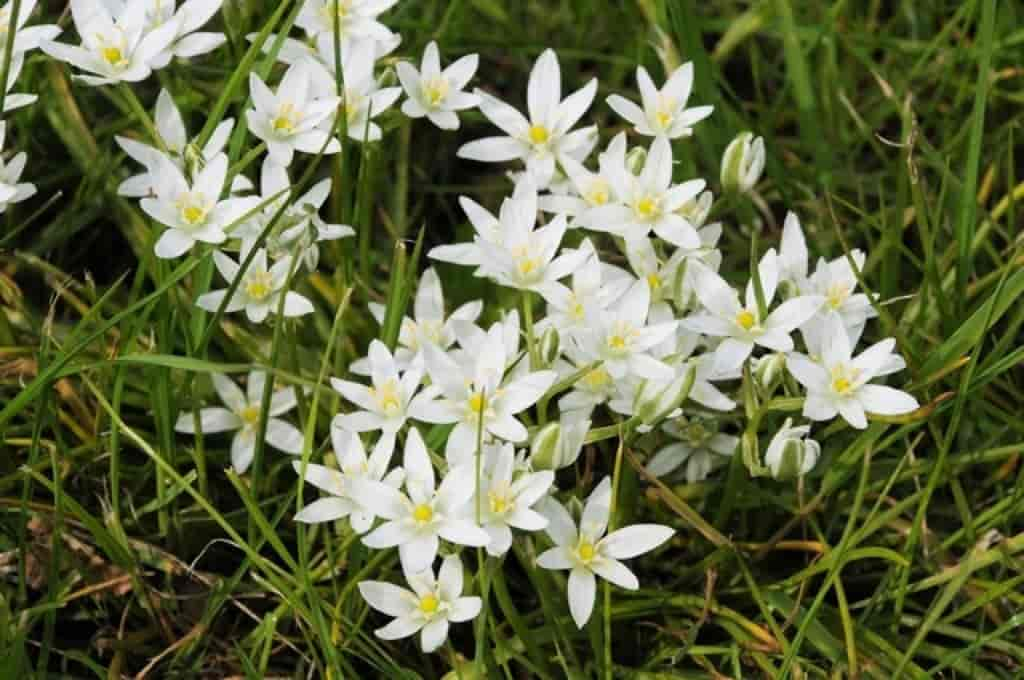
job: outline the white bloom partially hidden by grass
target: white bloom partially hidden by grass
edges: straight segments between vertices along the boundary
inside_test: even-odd
[[[178,9],[176,0],[126,0],[126,4],[131,3],[138,3],[147,5],[146,31],[151,32],[173,21],[178,26],[177,31],[171,43],[151,59],[151,65],[155,70],[167,66],[172,58],[190,58],[206,54],[218,48],[226,42],[226,37],[223,33],[198,31],[220,10],[223,0],[186,0]],[[105,0],[110,3],[118,0]]]
[[[149,145],[124,136],[115,136],[116,142],[127,155],[145,167],[146,171],[128,178],[118,186],[118,195],[141,198],[155,194],[162,157],[171,160],[178,169],[185,173],[188,158],[189,146],[188,132],[183,118],[172,97],[166,89],[161,89],[155,107],[154,124],[165,149],[164,153]],[[205,145],[193,160],[208,164],[225,149],[234,126],[234,118],[227,118],[216,127]],[[232,183],[232,193],[252,188],[252,183],[243,175],[236,175]]]
[[[331,386],[349,401],[357,405],[361,410],[336,416],[335,422],[343,428],[355,432],[381,430],[384,434],[392,435],[402,428],[410,416],[415,418],[418,407],[432,398],[430,393],[416,396],[423,376],[423,370],[419,367],[409,367],[401,374],[394,358],[383,342],[375,339],[370,344],[367,358],[369,363],[372,382],[370,387],[347,380],[331,378]]]
[[[260,371],[249,372],[246,392],[242,391],[232,380],[224,375],[215,373],[211,374],[214,388],[225,407],[210,407],[201,409],[198,414],[201,431],[205,434],[237,431],[232,441],[230,451],[232,465],[237,473],[243,474],[251,464],[255,451],[255,445],[261,414],[262,397],[267,374]],[[301,431],[279,417],[294,408],[297,403],[295,388],[289,387],[273,392],[267,415],[266,443],[286,453],[297,455],[302,453],[303,437]],[[175,430],[180,433],[192,434],[196,432],[195,416],[190,411],[180,414],[175,425]]]
[[[282,166],[290,165],[295,152],[334,154],[340,151],[340,143],[319,127],[326,122],[333,122],[330,115],[335,112],[341,100],[335,96],[317,96],[312,79],[323,72],[305,60],[289,67],[275,94],[258,75],[250,72],[250,92],[254,107],[246,112],[249,128],[253,134],[265,142],[271,158]]]
[[[307,523],[319,523],[333,521],[347,517],[352,528],[358,534],[365,534],[372,526],[375,515],[353,499],[349,493],[351,486],[359,480],[368,480],[380,482],[396,489],[400,487],[404,479],[404,471],[400,468],[388,471],[395,446],[394,436],[380,436],[368,459],[360,435],[332,426],[331,437],[338,469],[310,463],[305,466],[304,478],[302,461],[293,461],[293,467],[302,479],[329,495],[308,504],[295,515],[295,521]]]
[[[19,182],[24,171],[27,161],[27,153],[19,152],[12,157],[9,161],[5,162],[0,157],[0,214],[5,213],[10,205],[23,201],[33,196],[36,192],[35,184]],[[0,151],[2,151],[6,139],[7,121],[0,121]]]
[[[610,95],[606,101],[613,110],[633,125],[636,133],[647,136],[664,136],[670,139],[687,137],[693,134],[692,126],[711,115],[713,106],[685,107],[692,91],[694,76],[693,62],[686,62],[674,71],[661,89],[657,88],[646,69],[642,65],[637,68],[637,81],[642,100],[642,108],[633,102],[618,95]]]
[[[341,54],[341,61],[344,90],[342,103],[345,117],[345,127],[347,135],[350,139],[360,142],[375,142],[382,138],[382,129],[373,119],[383,113],[395,103],[402,93],[402,87],[382,87],[374,75],[374,63],[378,56],[378,43],[370,39],[360,39],[345,44]]]
[[[529,432],[515,415],[534,405],[553,384],[557,376],[554,371],[542,370],[507,379],[505,372],[510,358],[516,355],[506,344],[503,324],[495,323],[470,352],[447,353],[432,345],[425,347],[426,367],[432,382],[440,392],[440,398],[418,408],[416,418],[426,422],[440,424],[456,423],[447,440],[446,455],[450,465],[455,466],[471,461],[477,449],[478,434],[481,430],[486,441],[492,436],[514,443],[525,442]]]
[[[179,257],[188,251],[198,242],[219,245],[228,239],[227,230],[253,207],[251,198],[221,198],[228,171],[228,157],[219,152],[195,175],[191,184],[173,160],[163,154],[158,158],[155,177],[154,196],[143,198],[139,204],[145,213],[167,228],[155,244],[154,251],[159,258],[169,259]]]
[[[486,547],[488,554],[495,556],[504,555],[511,546],[513,538],[512,529],[530,532],[542,530],[547,526],[548,520],[532,507],[548,492],[554,481],[554,472],[549,470],[523,473],[514,476],[516,460],[514,446],[508,443],[497,447],[493,458],[486,463],[488,471],[481,484],[479,500],[475,497],[468,507],[471,517],[479,508],[482,527],[491,538]]]
[[[739,437],[718,432],[713,419],[682,418],[667,422],[662,427],[664,432],[677,440],[659,450],[647,464],[646,469],[650,474],[661,477],[669,474],[685,464],[685,475],[688,482],[692,483],[704,480],[716,468],[733,455],[739,443]]]
[[[662,239],[676,246],[691,249],[700,248],[702,244],[696,228],[677,212],[688,202],[696,198],[705,188],[706,182],[701,179],[690,180],[677,185],[672,185],[673,163],[671,144],[665,137],[658,137],[652,143],[639,176],[634,174],[624,165],[609,162],[606,169],[615,201],[591,209],[579,218],[580,224],[592,229],[610,232],[630,241],[646,238],[652,231]]]
[[[268,269],[266,250],[258,249],[225,308],[225,314],[244,310],[249,320],[254,323],[261,323],[271,314],[277,314],[281,296],[285,295],[282,313],[284,317],[296,317],[314,312],[313,304],[301,294],[286,289],[288,274],[292,266],[292,258],[283,258]],[[227,282],[231,282],[238,278],[240,271],[240,262],[236,262],[220,251],[215,251],[213,255],[216,268]],[[230,289],[222,289],[203,294],[197,299],[197,305],[206,311],[216,312]],[[243,262],[246,256],[244,251],[240,257]]]
[[[419,632],[421,649],[425,653],[436,651],[444,642],[447,637],[450,623],[459,623],[474,619],[481,612],[482,602],[479,597],[471,596],[463,597],[463,566],[458,556],[452,555],[444,559],[436,579],[432,567],[419,572],[404,571],[409,589],[378,581],[362,581],[358,585],[361,594],[371,607],[394,618],[391,623],[375,631],[376,636],[385,640],[393,640],[408,637]]]
[[[794,346],[790,334],[814,315],[825,301],[822,296],[808,295],[791,298],[766,315],[761,314],[753,279],[748,283],[742,305],[738,293],[715,272],[697,261],[693,261],[688,265],[696,270],[695,292],[705,311],[693,314],[682,320],[683,326],[691,331],[714,337],[724,338],[715,350],[716,367],[723,371],[736,369],[746,361],[756,345],[780,352],[791,352]],[[777,256],[773,248],[762,257],[757,273],[761,284],[765,308],[770,308],[775,297],[778,280]]]
[[[809,438],[810,425],[792,426],[792,418],[787,418],[770,443],[764,457],[764,462],[774,478],[784,480],[801,477],[811,471],[817,462],[821,451],[820,445],[814,440]]]
[[[466,507],[474,494],[475,486],[474,469],[470,466],[451,466],[438,488],[429,454],[418,429],[411,427],[406,438],[403,461],[406,494],[384,483],[364,480],[352,484],[351,495],[365,510],[385,519],[384,523],[365,536],[363,541],[366,546],[377,549],[398,547],[402,564],[407,573],[417,573],[430,567],[438,552],[440,539],[459,545],[482,547],[489,543],[490,537],[481,527],[466,519]]]
[[[170,46],[179,35],[181,20],[177,15],[151,31],[146,31],[147,3],[133,0],[122,5],[111,0],[74,0],[71,4],[72,18],[82,41],[80,47],[48,40],[40,43],[40,48],[52,57],[94,75],[75,75],[76,79],[93,86],[124,82],[137,82],[147,79],[152,72],[154,59]]]
[[[436,42],[430,41],[424,51],[420,69],[405,61],[396,64],[396,71],[408,98],[403,103],[401,109],[404,114],[412,118],[426,117],[439,128],[447,130],[458,129],[460,122],[456,112],[478,106],[480,99],[478,95],[464,92],[465,87],[476,72],[479,60],[478,54],[471,54],[462,57],[441,71],[439,52]]]
[[[296,25],[312,38],[317,38],[325,35],[333,41],[336,23],[340,42],[344,44],[356,39],[368,38],[378,41],[390,41],[393,36],[392,32],[378,20],[379,15],[393,7],[399,0],[306,0],[296,19]]]
[[[875,377],[892,372],[895,365],[903,365],[902,358],[893,353],[896,340],[889,338],[874,344],[854,358],[848,334],[838,314],[832,314],[826,323],[826,330],[822,338],[821,357],[816,361],[800,353],[789,354],[786,364],[788,370],[808,391],[802,415],[814,421],[830,420],[838,414],[854,428],[863,429],[867,427],[866,413],[885,415],[903,415],[919,408],[919,403],[911,394],[888,386],[869,384]]]
[[[609,520],[611,496],[610,478],[606,477],[599,483],[586,502],[578,528],[566,508],[549,497],[542,506],[542,511],[550,522],[545,530],[555,545],[538,557],[537,564],[543,568],[557,570],[571,570],[568,581],[568,597],[571,615],[578,627],[582,629],[589,619],[593,610],[597,576],[628,590],[636,590],[640,587],[636,575],[619,560],[633,558],[656,548],[668,540],[675,532],[669,527],[652,524],[638,524],[616,530],[605,535]]]
[[[563,99],[561,95],[561,75],[557,56],[553,50],[547,49],[540,56],[534,65],[528,81],[527,104],[529,119],[507,104],[481,90],[476,90],[480,98],[480,110],[491,122],[503,131],[506,135],[481,139],[463,145],[458,152],[459,157],[486,162],[523,161],[538,188],[547,188],[555,173],[556,163],[579,147],[587,145],[597,133],[596,127],[588,127],[576,130],[572,129],[589,108],[597,91],[597,79],[592,79],[584,87]]]

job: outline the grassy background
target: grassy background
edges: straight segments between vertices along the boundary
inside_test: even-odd
[[[295,527],[296,483],[287,457],[267,451],[243,481],[227,473],[227,440],[210,437],[205,448],[170,431],[176,413],[211,394],[204,370],[273,363],[284,380],[310,385],[323,367],[337,376],[378,331],[364,311],[366,300],[384,300],[406,281],[404,241],[423,228],[426,246],[469,234],[455,198],[465,192],[493,208],[510,188],[498,169],[455,159],[457,145],[491,130],[477,113],[454,135],[389,116],[384,145],[325,161],[317,172],[337,179],[327,215],[355,225],[360,237],[325,252],[320,273],[302,286],[319,307],[313,322],[256,331],[229,319],[215,326],[206,352],[197,347],[208,316],[190,307],[192,289],[210,270],[201,266],[172,288],[176,270],[150,256],[153,231],[136,207],[113,192],[131,166],[113,144],[113,134],[143,134],[116,90],[83,88],[69,81],[67,68],[34,54],[16,90],[40,93],[40,103],[9,116],[7,149],[27,149],[39,196],[7,213],[0,246],[0,668],[78,677],[386,677],[439,677],[456,665],[461,677],[784,678],[1020,678],[1024,668],[1024,469],[1021,272],[1019,143],[1024,93],[1024,6],[1017,2],[849,2],[645,0],[405,1],[384,20],[404,37],[402,56],[418,55],[428,39],[438,39],[446,60],[470,51],[482,54],[477,83],[520,105],[531,60],[546,46],[558,49],[567,91],[599,75],[599,101],[590,114],[608,140],[619,124],[602,100],[612,92],[632,93],[635,64],[663,73],[659,57],[696,62],[695,103],[717,106],[693,140],[677,145],[679,179],[703,175],[717,192],[718,160],[729,139],[746,128],[765,137],[769,158],[759,206],[741,203],[724,212],[723,270],[742,278],[754,232],[762,249],[777,241],[786,209],[800,214],[814,255],[834,257],[855,246],[869,251],[863,285],[886,301],[866,340],[895,335],[910,367],[903,376],[932,416],[912,423],[874,424],[861,434],[839,426],[817,429],[826,455],[801,487],[750,479],[739,462],[702,483],[651,487],[627,465],[623,482],[635,499],[623,511],[680,528],[671,549],[634,564],[644,588],[638,594],[613,593],[608,638],[598,616],[583,633],[569,623],[561,585],[508,559],[504,570],[508,597],[491,597],[484,656],[476,656],[469,625],[458,626],[445,653],[424,657],[411,642],[382,645],[369,632],[380,623],[353,590],[357,580],[397,572],[394,554],[366,551],[345,529]],[[175,95],[195,134],[247,47],[240,37],[263,26],[277,3],[229,2],[222,20],[232,41],[218,56],[169,67],[135,91],[150,106],[161,83]],[[582,489],[608,471],[615,448],[592,447],[558,485]],[[325,391],[299,409],[319,445],[339,401]],[[463,270],[441,269],[452,300],[501,295]],[[63,3],[43,1],[46,17],[56,21]],[[239,119],[247,103],[238,95],[227,112]],[[234,161],[247,149],[240,136],[231,148]]]

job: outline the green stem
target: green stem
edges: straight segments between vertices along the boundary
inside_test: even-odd
[[[524,323],[530,360],[530,367],[532,371],[538,370],[540,365],[540,359],[537,350],[533,316],[531,292],[524,290],[522,293],[522,303]]]
[[[152,119],[135,94],[129,85],[122,83],[119,86],[119,90],[123,96],[125,101],[134,114],[137,120],[145,127],[148,134],[155,144],[162,152],[166,152],[167,148]]]

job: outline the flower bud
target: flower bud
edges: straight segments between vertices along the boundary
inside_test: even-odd
[[[688,395],[695,378],[695,371],[692,365],[686,364],[678,375],[666,384],[660,381],[645,380],[640,385],[635,395],[633,412],[635,416],[639,417],[644,425],[652,426],[665,419],[674,415]]]
[[[642,147],[634,147],[627,152],[626,159],[626,168],[634,175],[639,175],[642,171],[646,163],[647,155],[647,150]]]
[[[820,446],[815,440],[807,438],[810,431],[810,425],[791,427],[792,419],[787,419],[780,430],[772,439],[765,455],[765,464],[775,479],[787,480],[803,476],[814,467],[820,455]]]
[[[754,360],[754,377],[759,388],[767,395],[771,395],[774,391],[782,379],[786,364],[786,358],[784,354],[780,353],[773,353]]]
[[[708,190],[703,192],[698,196],[685,202],[676,212],[696,228],[703,226],[710,212],[714,200],[712,192]]]
[[[730,143],[723,154],[721,169],[721,182],[725,191],[732,192],[746,193],[752,190],[761,176],[765,163],[765,151],[763,138],[754,136],[752,132],[743,132]]]
[[[558,358],[560,354],[560,337],[557,329],[552,326],[546,329],[541,336],[538,348],[541,363],[543,367],[550,367]]]
[[[580,454],[586,435],[590,428],[591,420],[583,419],[574,421],[564,419],[560,422],[551,423],[542,428],[534,437],[530,447],[530,463],[535,470],[557,470],[574,464]]]

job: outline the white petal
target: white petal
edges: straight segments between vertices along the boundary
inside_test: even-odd
[[[370,606],[383,613],[393,617],[402,617],[411,613],[416,607],[413,594],[407,590],[389,583],[376,581],[363,581],[358,584],[360,593]]]
[[[616,559],[597,559],[590,563],[590,568],[599,576],[613,584],[628,590],[635,590],[639,588],[639,583],[634,573],[627,567]]]
[[[571,614],[578,628],[582,629],[589,619],[593,609],[596,591],[596,580],[594,574],[588,570],[577,567],[571,571],[568,581],[568,596]]]
[[[675,533],[673,529],[665,526],[652,524],[637,524],[614,531],[606,536],[599,544],[605,554],[618,559],[628,559],[652,550],[666,541]]]

